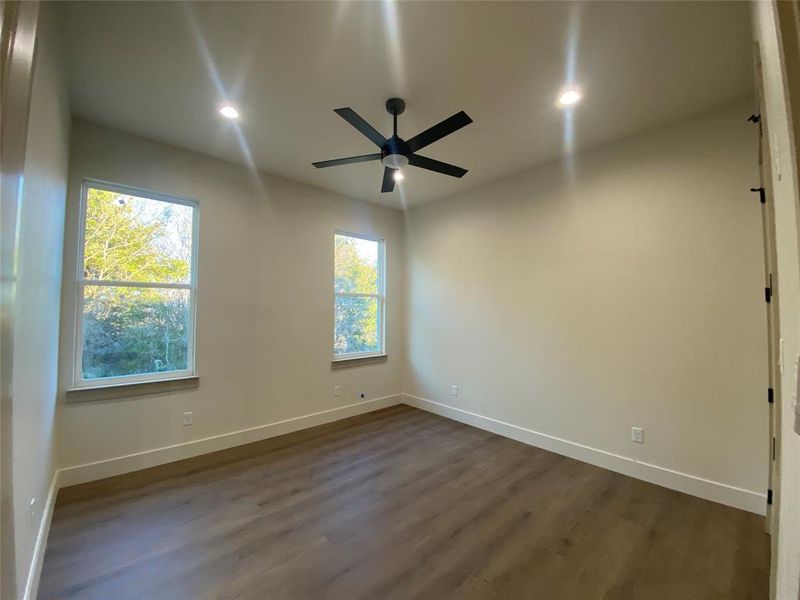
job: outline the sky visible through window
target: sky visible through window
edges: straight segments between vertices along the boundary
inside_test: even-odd
[[[378,243],[375,241],[352,237],[353,243],[355,247],[357,255],[367,264],[373,268],[377,268],[378,258]]]

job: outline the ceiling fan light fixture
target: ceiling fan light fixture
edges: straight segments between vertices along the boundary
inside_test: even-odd
[[[561,106],[571,106],[576,104],[582,99],[582,95],[578,90],[574,89],[569,89],[562,92],[559,97],[558,101]]]
[[[219,107],[219,113],[224,117],[231,120],[235,120],[239,118],[240,114],[236,107],[229,103],[225,103]]]
[[[394,154],[386,154],[382,159],[383,166],[393,169],[399,169],[404,167],[408,165],[408,159],[405,155],[393,153]]]
[[[404,180],[404,175],[401,170],[396,170],[393,175],[393,178],[395,182],[399,182],[403,180]]]

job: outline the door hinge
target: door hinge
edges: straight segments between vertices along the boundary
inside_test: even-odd
[[[768,304],[769,303],[771,302],[772,292],[772,288],[770,287],[766,287],[764,288],[765,292],[765,300]]]
[[[768,505],[772,505],[773,501],[773,493],[772,489],[768,489],[767,494],[767,503]]]
[[[774,390],[771,386],[768,389],[768,403],[773,405],[774,401]]]
[[[755,123],[759,122],[761,118],[760,114],[752,114],[748,117],[747,121]]]
[[[760,203],[765,204],[766,202],[765,188],[763,186],[755,188],[750,188],[750,191],[755,193],[755,192],[759,193],[760,201]]]

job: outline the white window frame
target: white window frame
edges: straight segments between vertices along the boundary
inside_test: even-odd
[[[75,330],[73,384],[73,388],[88,388],[180,379],[195,376],[195,345],[198,239],[199,227],[199,206],[196,201],[166,195],[139,188],[86,178],[82,180],[80,203],[78,258],[76,272]],[[182,370],[88,379],[83,378],[82,364],[83,352],[83,293],[86,286],[173,289],[189,289],[189,334],[187,354],[187,369]],[[162,283],[104,280],[92,280],[84,278],[84,262],[87,197],[89,188],[192,207],[192,250],[190,272],[190,281],[186,283]]]
[[[333,361],[343,361],[361,358],[365,358],[385,355],[385,340],[386,282],[386,243],[384,238],[371,235],[336,229],[333,236],[334,244],[334,265],[336,248],[335,243],[336,235],[357,238],[378,243],[378,264],[377,293],[363,293],[337,292],[335,288],[335,272],[334,276],[334,312],[335,310],[337,297],[366,297],[377,298],[379,303],[378,312],[378,334],[379,348],[375,352],[333,353]],[[334,325],[334,337],[332,341],[335,341],[335,322]]]

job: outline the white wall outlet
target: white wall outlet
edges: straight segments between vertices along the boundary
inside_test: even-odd
[[[339,397],[341,396],[341,386],[337,385],[338,386],[334,386],[333,391],[333,396],[338,398]]]
[[[451,395],[454,396],[458,396],[459,394],[459,385],[457,384],[453,384],[451,387]]]
[[[185,426],[189,426],[193,424],[193,413],[192,411],[188,411],[183,413],[183,425]]]
[[[640,427],[631,427],[631,440],[636,443],[643,444],[643,429]]]

